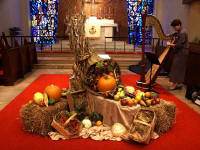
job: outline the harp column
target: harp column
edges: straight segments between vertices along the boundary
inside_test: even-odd
[[[142,12],[142,58],[141,71],[141,75],[140,82],[144,82],[145,84],[145,55],[144,57],[145,49],[145,33],[146,19],[147,14],[144,12]]]

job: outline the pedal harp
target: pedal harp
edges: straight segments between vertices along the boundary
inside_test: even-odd
[[[146,74],[145,73],[145,37],[145,28],[146,26],[150,26],[154,27],[157,33],[159,38],[162,40],[172,40],[172,43],[174,43],[175,39],[173,35],[165,35],[163,31],[162,27],[159,21],[156,17],[152,15],[142,14],[142,50],[142,58],[141,71],[141,75],[140,80],[136,81],[136,86],[139,88],[147,89],[149,87],[150,81],[150,68]],[[167,55],[168,55],[170,48],[170,46],[168,46],[159,57],[158,59],[161,65],[160,66],[158,65],[153,64],[152,69],[152,73],[151,78],[152,76],[151,83],[153,84],[157,77],[161,67],[163,64]]]

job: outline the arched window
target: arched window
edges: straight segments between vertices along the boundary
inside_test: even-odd
[[[128,28],[129,34],[128,32],[129,39],[129,43],[132,44],[141,45],[142,43],[142,24],[141,13],[143,10],[147,12],[149,14],[153,14],[153,12],[154,0],[127,0],[127,4],[128,20]],[[146,33],[146,44],[150,44],[152,36],[152,29],[153,28],[149,27]]]
[[[30,0],[31,18],[31,24],[32,32],[32,36],[35,36],[33,40],[37,43],[47,44],[51,44],[55,43],[55,35],[57,27],[58,6],[59,1],[60,0]]]

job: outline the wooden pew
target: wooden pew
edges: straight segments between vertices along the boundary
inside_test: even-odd
[[[19,48],[7,48],[6,45],[5,41],[2,38],[0,42],[0,43],[2,58],[2,64],[3,76],[2,74],[0,79],[2,84],[3,83],[5,85],[13,85],[15,81],[19,78],[23,77],[22,68],[22,64],[20,55]]]
[[[200,85],[200,44],[190,43],[189,52],[188,60],[187,63],[187,67],[185,77],[185,81],[186,85]]]
[[[29,50],[27,45],[22,45],[20,46],[17,40],[14,38],[14,43],[15,47],[17,47],[19,49],[21,61],[22,63],[22,70],[23,74],[27,74],[25,73],[30,72],[32,71],[32,60],[30,59],[30,55]]]
[[[2,32],[2,39],[4,40],[5,44],[5,45],[7,48],[11,48],[11,47],[8,43],[8,41],[4,32]]]
[[[17,40],[14,37],[14,43],[15,47],[13,48],[10,47],[6,38],[5,34],[3,33],[2,39],[0,39],[0,84],[9,85],[13,85],[15,81],[19,78],[23,78],[26,73],[31,71],[34,63],[37,63],[37,57],[36,48],[33,42],[28,42],[25,38],[24,41],[24,45],[20,46]]]
[[[24,45],[27,45],[29,50],[30,57],[32,62],[32,64],[37,64],[38,62],[37,58],[37,54],[35,45],[33,41],[33,39],[31,39],[31,42],[28,42],[28,41],[25,37],[24,41]]]

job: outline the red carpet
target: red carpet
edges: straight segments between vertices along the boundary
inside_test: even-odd
[[[106,50],[106,54],[134,54],[141,55],[143,53],[141,52],[127,52],[122,50],[120,51],[112,51]]]
[[[164,150],[195,150],[200,149],[200,115],[199,115],[167,91],[157,84],[156,90],[160,92],[160,97],[174,102],[177,106],[177,117],[175,126],[167,133],[161,136],[158,140],[154,140],[147,146],[122,142],[107,141],[99,142],[91,140],[78,139],[61,141],[52,141],[48,138],[45,138],[41,136],[28,133],[23,130],[23,126],[19,116],[19,111],[22,105],[28,102],[32,97],[34,92],[40,91],[42,92],[46,86],[52,83],[61,87],[68,87],[68,81],[69,75],[42,75],[32,83],[28,87],[0,112],[0,127],[1,131],[0,140],[0,150],[65,150],[63,149],[72,150],[78,149],[91,150],[129,150],[137,149]],[[138,76],[132,75],[123,75],[122,77],[125,85],[135,85],[135,80],[138,79]]]
[[[3,70],[0,70],[0,75],[3,75]]]

